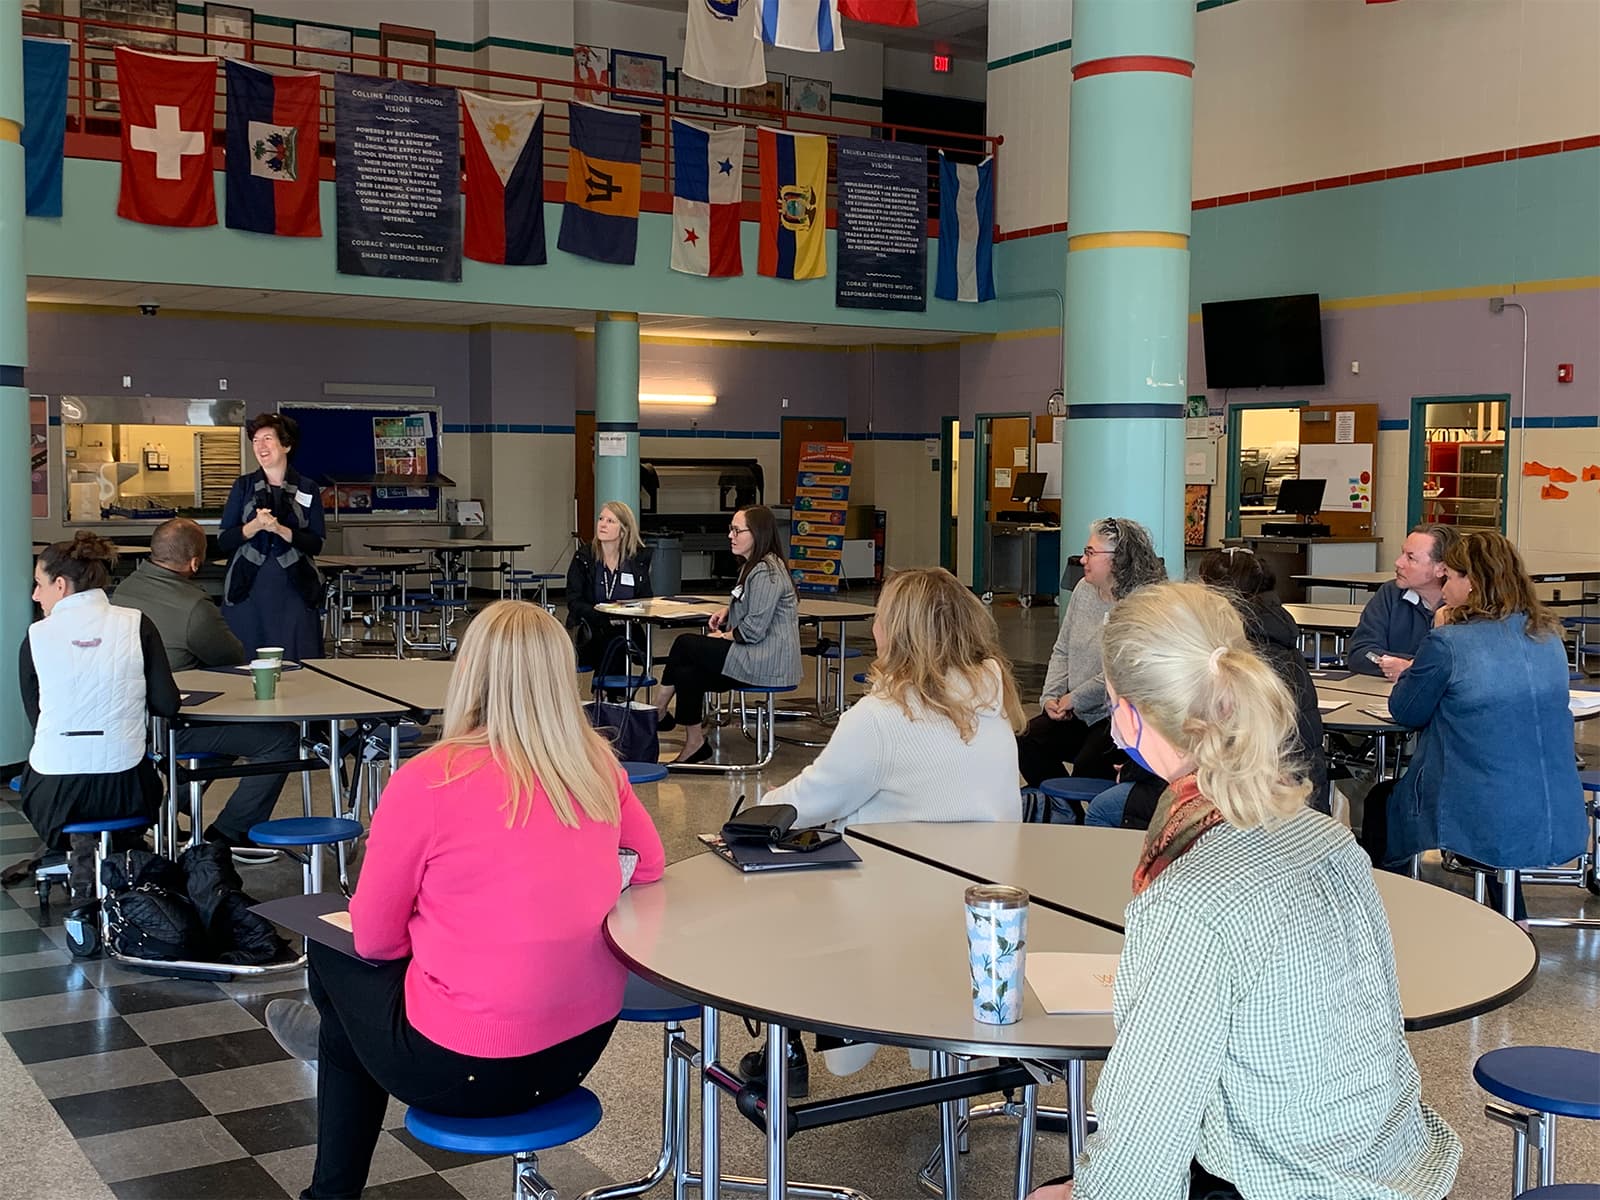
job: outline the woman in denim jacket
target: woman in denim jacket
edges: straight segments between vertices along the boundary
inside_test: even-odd
[[[1540,604],[1514,545],[1497,531],[1474,531],[1447,552],[1443,602],[1411,668],[1395,683],[1389,709],[1398,722],[1419,729],[1417,753],[1389,796],[1387,847],[1368,847],[1384,865],[1395,866],[1424,850],[1440,848],[1498,869],[1530,869],[1564,862],[1583,852],[1586,836],[1582,795],[1575,765],[1573,718],[1569,709],[1567,658],[1555,618]],[[1517,920],[1526,916],[1520,893],[1516,900]]]

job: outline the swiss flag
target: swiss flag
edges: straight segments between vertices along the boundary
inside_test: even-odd
[[[117,213],[123,218],[149,224],[195,227],[217,224],[211,145],[217,61],[214,57],[185,57],[153,54],[117,47],[116,56],[121,115],[121,184]]]

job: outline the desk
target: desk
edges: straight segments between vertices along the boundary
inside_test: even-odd
[[[1353,604],[1312,604],[1290,603],[1284,606],[1298,627],[1303,631],[1300,649],[1304,650],[1304,633],[1312,633],[1314,641],[1314,662],[1320,665],[1323,661],[1321,647],[1323,633],[1333,635],[1335,653],[1342,657],[1345,641],[1359,623],[1364,606]]]
[[[633,624],[636,620],[643,625],[645,658],[643,673],[648,676],[656,664],[653,649],[653,629],[657,626],[668,628],[703,626],[726,602],[700,597],[673,599],[656,597],[630,601],[601,603],[595,606],[596,611],[607,616],[620,618],[624,621],[627,644],[631,645]],[[631,671],[625,656],[622,674],[629,675]]]
[[[427,551],[440,559],[442,571],[447,579],[463,579],[462,608],[466,606],[466,580],[457,575],[461,567],[461,559],[468,553],[493,553],[499,555],[499,561],[495,569],[498,574],[497,596],[504,597],[507,577],[512,568],[511,556],[517,552],[525,551],[530,543],[526,541],[503,541],[486,538],[440,538],[419,537],[383,543],[367,543],[367,549],[382,552],[408,552]]]
[[[413,714],[424,719],[441,711],[454,662],[449,660],[426,660],[416,659],[396,660],[369,658],[359,659],[310,660],[303,665],[311,671],[403,706]]]
[[[1319,574],[1369,571],[1375,567],[1381,539],[1374,537],[1313,537],[1248,535],[1237,540],[1247,546],[1265,563],[1271,567],[1280,582],[1279,594],[1284,601],[1315,602],[1323,597],[1312,595],[1289,581],[1301,579],[1302,573]]]
[[[405,603],[405,576],[409,571],[427,569],[428,559],[422,556],[374,555],[321,555],[316,560],[317,566],[332,577],[332,602],[328,607],[327,631],[336,657],[348,639],[344,635],[345,616],[355,617],[353,598],[346,592],[352,575],[365,571],[370,582],[375,571],[384,574],[383,591],[398,590],[400,603]],[[358,593],[367,595],[373,602],[372,610],[362,616],[362,622],[368,629],[380,623],[379,604],[386,597],[377,593]],[[396,655],[400,653],[400,628],[397,620],[395,631]]]
[[[1523,564],[1531,580],[1538,584],[1549,584],[1600,580],[1600,556],[1576,554],[1560,554],[1533,551],[1523,555]],[[1373,592],[1394,579],[1393,571],[1320,571],[1313,567],[1306,572],[1292,577],[1304,585],[1346,588],[1353,603],[1359,591]]]
[[[1052,904],[1071,914],[1121,931],[1125,906],[1131,898],[1131,877],[1144,836],[1141,831],[1107,830],[1073,826],[1002,823],[895,823],[851,827],[851,837],[939,866],[975,881],[1023,886],[1037,903],[1030,913],[1030,926],[1041,905]],[[1423,1030],[1461,1021],[1507,1004],[1532,986],[1539,959],[1531,938],[1499,914],[1449,890],[1388,872],[1374,871],[1374,879],[1387,913],[1394,943],[1405,1028]]]

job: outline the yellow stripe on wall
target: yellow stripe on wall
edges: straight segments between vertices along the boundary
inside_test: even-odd
[[[1586,290],[1600,288],[1600,276],[1574,277],[1366,296],[1326,299],[1321,302],[1322,311],[1343,311],[1414,304],[1448,302],[1496,297]],[[1190,314],[1190,323],[1200,323],[1202,314],[1195,312]]]
[[[21,127],[17,122],[6,119],[0,119],[0,141],[20,142]]]
[[[1189,235],[1155,231],[1117,231],[1069,236],[1068,241],[1068,252],[1115,248],[1158,248],[1178,250],[1188,250]]]

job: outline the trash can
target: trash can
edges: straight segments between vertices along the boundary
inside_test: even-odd
[[[652,589],[656,596],[678,595],[682,587],[683,552],[681,538],[674,536],[644,538],[652,553],[650,572]]]

